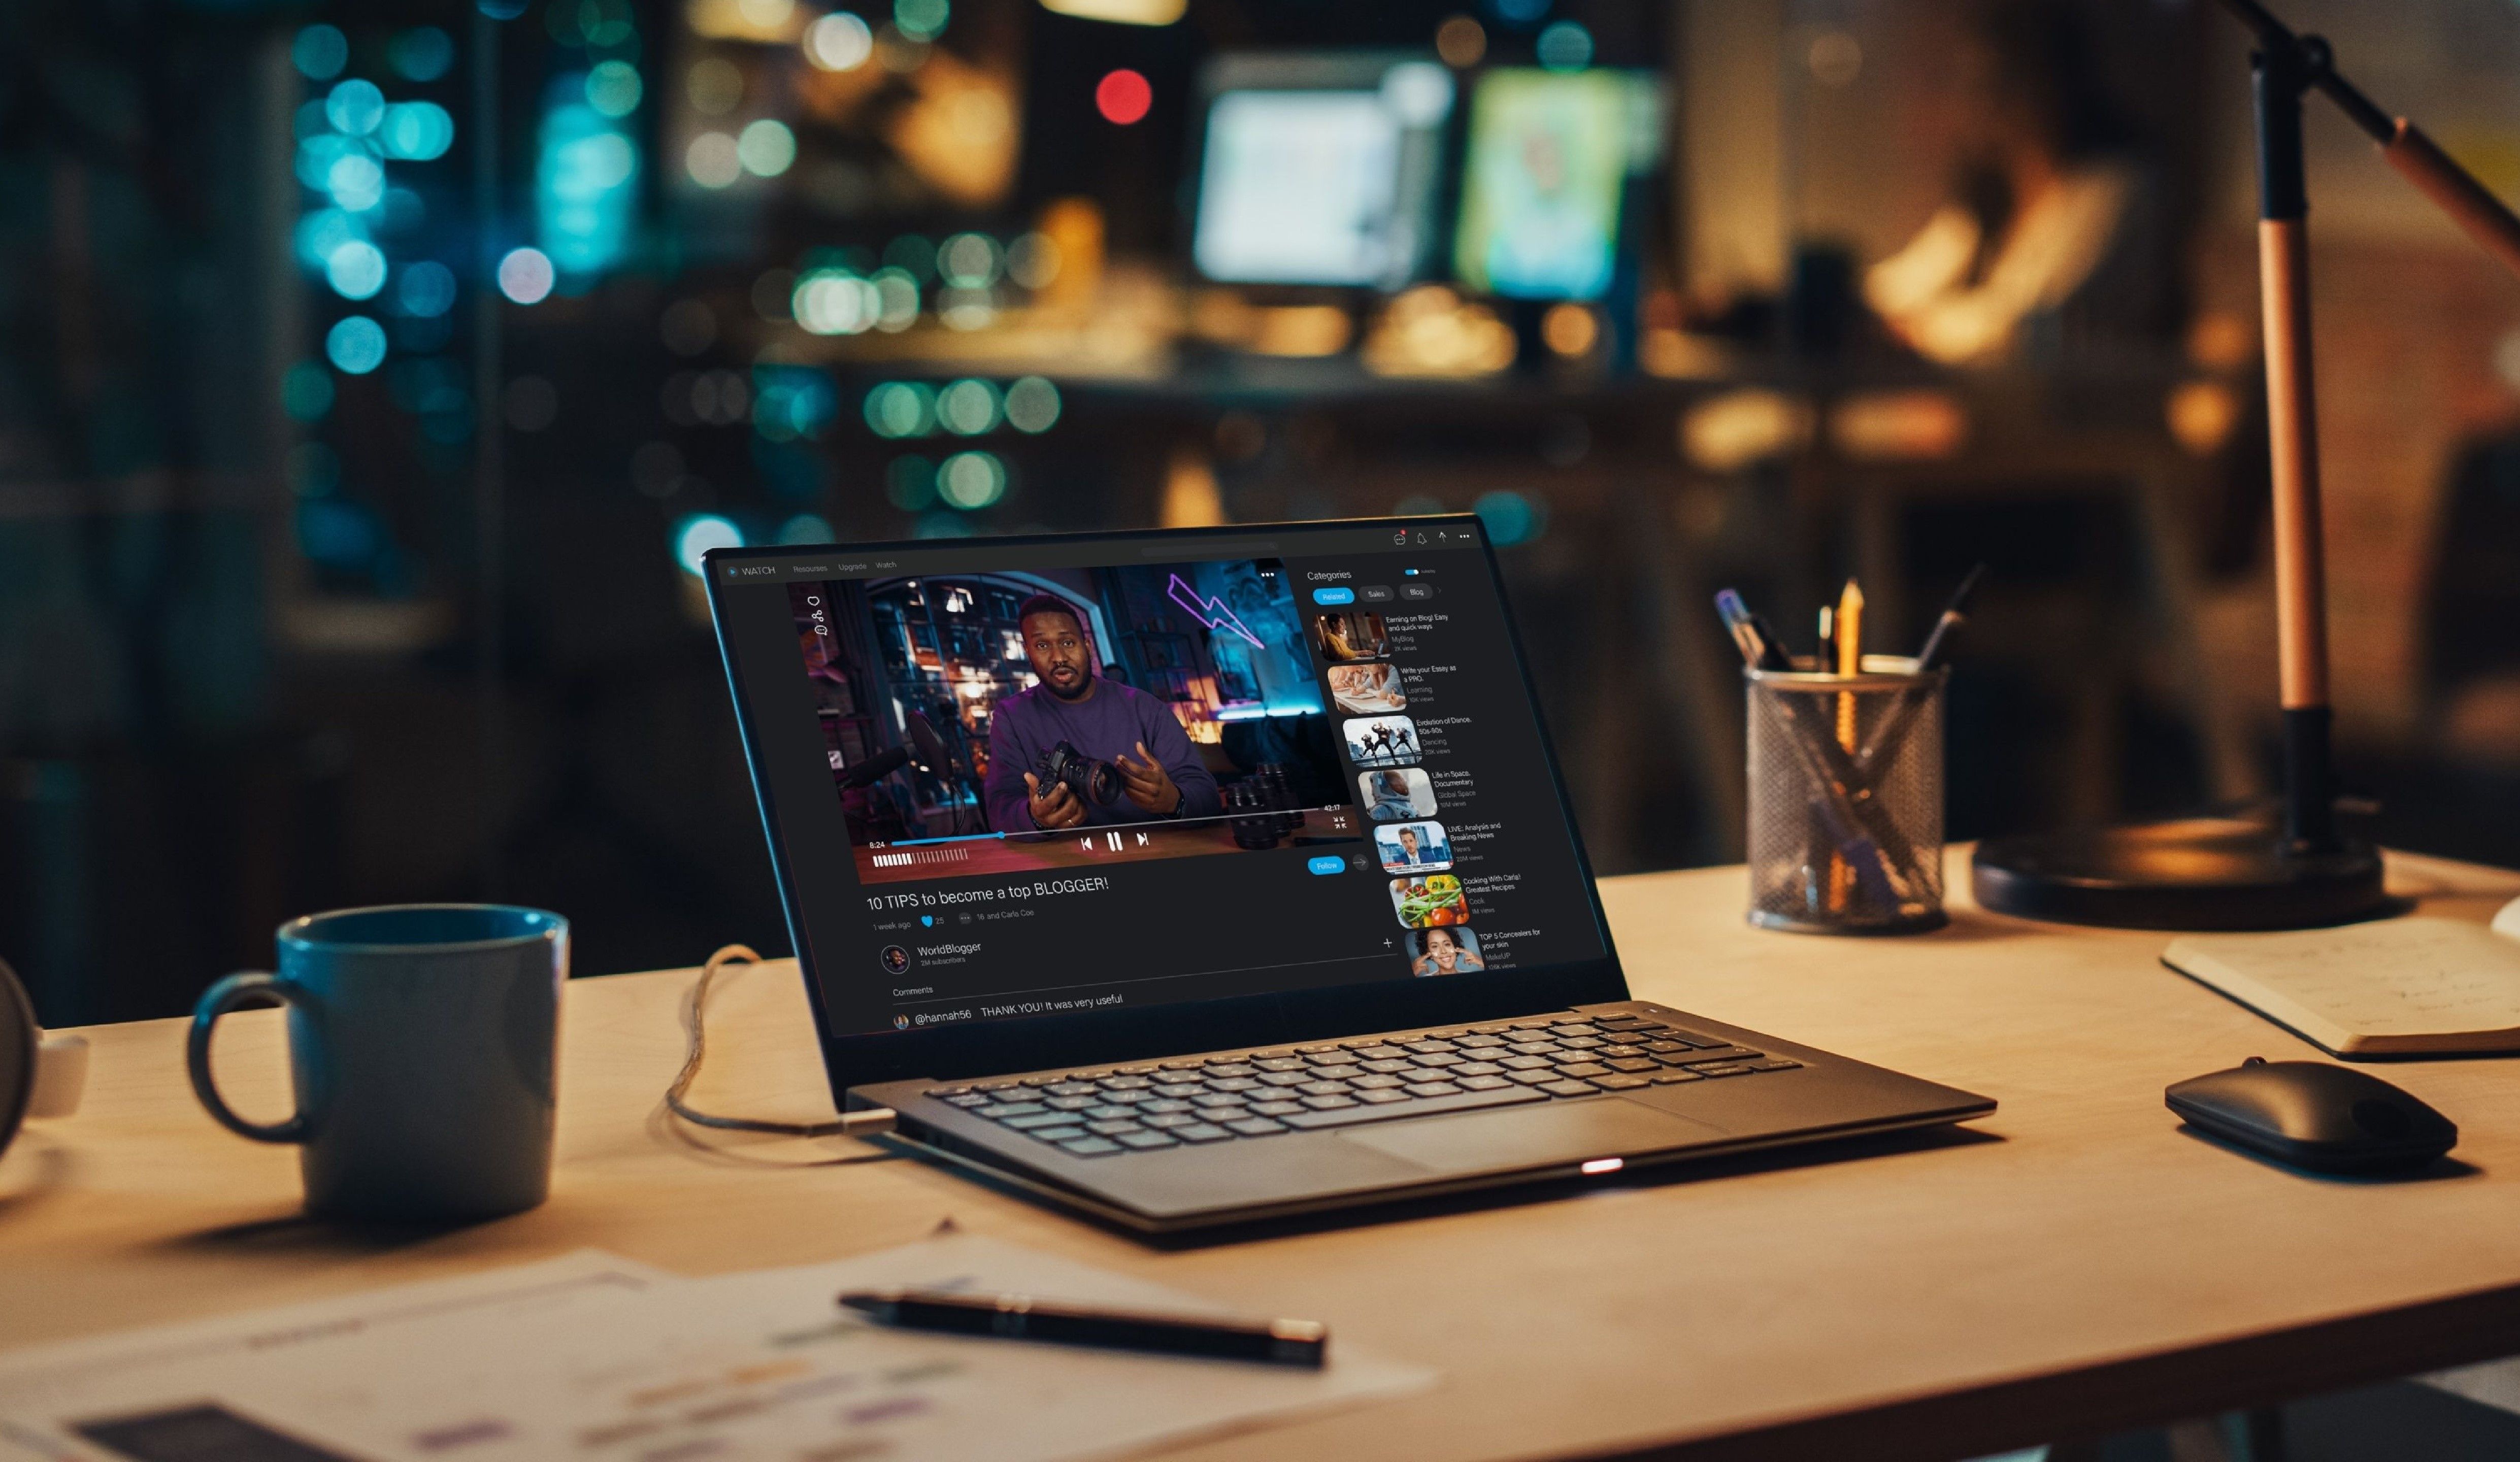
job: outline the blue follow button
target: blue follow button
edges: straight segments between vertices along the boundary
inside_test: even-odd
[[[1315,589],[1312,597],[1319,605],[1340,605],[1354,602],[1356,597],[1353,589],[1345,587],[1327,587]]]
[[[1307,865],[1311,873],[1318,875],[1327,875],[1338,873],[1345,868],[1345,861],[1343,857],[1331,855],[1312,857]]]

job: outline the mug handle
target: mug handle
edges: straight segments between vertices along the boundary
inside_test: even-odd
[[[255,1124],[237,1116],[217,1090],[210,1065],[210,1040],[217,1018],[252,998],[273,997],[312,1014],[314,1006],[308,992],[293,983],[265,972],[239,972],[222,978],[205,991],[196,1006],[188,1039],[187,1063],[192,1085],[201,1102],[215,1120],[241,1136],[259,1141],[283,1144],[304,1142],[311,1134],[319,1112],[303,1108],[283,1122]]]

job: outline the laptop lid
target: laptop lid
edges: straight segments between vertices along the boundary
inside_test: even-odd
[[[1474,515],[1184,530],[713,551],[702,567],[791,935],[815,1009],[834,1091],[888,1079],[971,1077],[1477,1020],[1625,997],[1627,993],[1486,541]]]

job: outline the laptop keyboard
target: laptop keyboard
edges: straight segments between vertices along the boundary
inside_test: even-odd
[[[1230,1141],[1385,1121],[1791,1070],[1803,1065],[1651,1018],[1567,1015],[1484,1024],[1449,1030],[933,1087],[923,1093],[1081,1158]]]

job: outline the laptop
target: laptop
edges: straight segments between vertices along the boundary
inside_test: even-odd
[[[1463,516],[716,551],[701,565],[787,916],[840,1110],[892,1109],[894,1141],[1046,1200],[1144,1233],[1175,1232],[1471,1189],[1602,1174],[1762,1148],[1964,1121],[1994,1111],[1993,1100],[1630,996],[1479,519]]]

